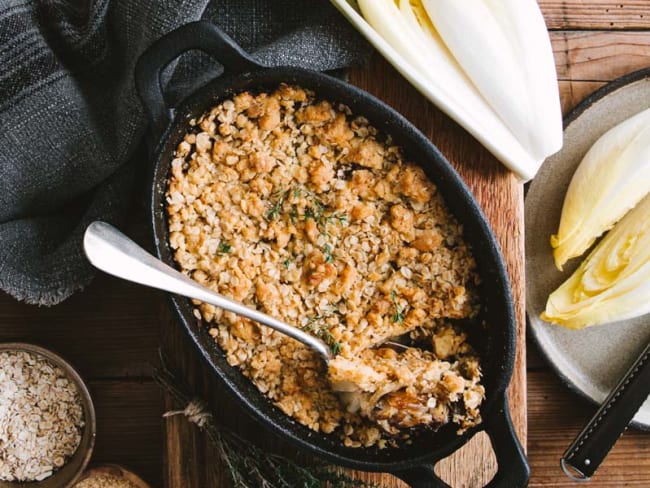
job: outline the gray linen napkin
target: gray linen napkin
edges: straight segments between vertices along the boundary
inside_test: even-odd
[[[144,163],[141,141],[147,122],[133,85],[133,70],[138,56],[157,38],[181,24],[204,17],[219,25],[262,62],[271,65],[294,65],[321,70],[337,69],[363,61],[369,52],[368,47],[326,0],[161,0],[0,0],[0,179],[0,288],[17,298],[33,304],[50,305],[58,303],[89,283],[94,273],[82,254],[81,241],[86,225],[97,218],[122,225],[129,205],[129,197],[139,186],[134,183],[135,165]],[[191,54],[180,59],[169,84],[168,95],[177,100],[218,73],[218,66],[207,57]]]

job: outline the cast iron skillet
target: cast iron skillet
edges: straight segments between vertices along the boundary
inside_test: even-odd
[[[173,256],[169,247],[165,207],[166,182],[175,149],[187,131],[189,120],[200,115],[219,101],[245,90],[273,89],[283,82],[313,89],[318,97],[348,105],[355,114],[364,115],[381,132],[391,135],[404,150],[408,159],[420,164],[442,194],[450,209],[464,226],[465,237],[472,246],[482,281],[481,290],[483,317],[489,327],[472,339],[480,351],[486,399],[482,407],[483,423],[459,436],[451,424],[436,432],[417,435],[412,444],[394,448],[347,448],[334,436],[317,433],[296,422],[272,405],[240,371],[228,365],[223,353],[192,313],[192,306],[189,300],[176,296],[171,297],[176,314],[214,372],[252,416],[281,436],[329,461],[360,470],[390,472],[415,487],[444,487],[448,486],[434,474],[433,465],[463,445],[478,431],[485,430],[491,439],[498,463],[498,472],[488,486],[510,488],[526,486],[529,475],[528,464],[514,432],[507,407],[506,388],[511,376],[515,350],[515,323],[510,289],[500,252],[483,214],[464,183],[434,145],[403,117],[376,98],[349,84],[321,73],[292,67],[267,68],[258,64],[224,33],[209,22],[193,22],[177,29],[154,43],[140,58],[136,67],[136,86],[152,121],[150,133],[153,169],[150,191],[151,220],[156,252],[163,261],[174,266]],[[160,79],[161,72],[170,62],[189,50],[199,50],[210,54],[224,66],[224,74],[198,90],[173,109],[164,102]]]

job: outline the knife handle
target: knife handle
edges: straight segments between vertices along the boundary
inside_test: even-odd
[[[616,442],[638,410],[648,397],[650,390],[650,342],[644,350],[600,407],[596,413],[563,455],[560,461],[561,466],[566,475],[575,481],[588,481]]]

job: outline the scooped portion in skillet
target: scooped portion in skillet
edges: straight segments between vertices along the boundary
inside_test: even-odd
[[[406,439],[419,429],[434,429],[453,421],[462,431],[480,422],[480,405],[484,397],[479,359],[467,340],[470,329],[480,327],[476,319],[479,309],[476,264],[458,224],[421,168],[404,160],[400,148],[343,105],[319,99],[311,91],[285,84],[264,93],[244,92],[220,103],[191,124],[183,141],[178,145],[167,187],[167,208],[171,247],[179,267],[193,279],[223,294],[310,332],[327,342],[336,356],[329,367],[309,348],[268,328],[212,306],[196,302],[195,316],[204,320],[232,366],[236,366],[278,407],[301,423],[317,431],[338,434],[346,446],[385,446]],[[417,345],[401,353],[381,346],[387,339],[407,335]]]

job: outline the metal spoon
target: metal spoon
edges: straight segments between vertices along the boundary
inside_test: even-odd
[[[177,294],[219,307],[267,326],[300,342],[318,352],[327,364],[333,357],[330,347],[323,341],[297,328],[256,310],[218,294],[198,283],[154,257],[114,227],[106,223],[97,221],[89,225],[84,235],[83,246],[88,260],[97,268],[109,274],[129,281]]]

